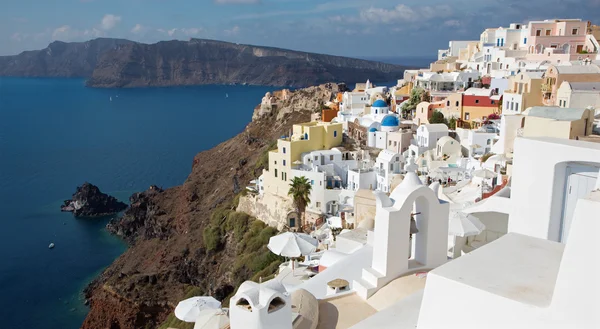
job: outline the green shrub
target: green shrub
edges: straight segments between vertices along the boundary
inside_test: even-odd
[[[269,168],[269,151],[271,151],[277,149],[277,141],[272,141],[268,146],[263,152],[255,164],[254,170],[257,171],[261,169],[265,169],[268,170]]]
[[[209,226],[204,229],[203,234],[203,239],[205,248],[208,252],[213,251],[217,251],[221,249],[222,245],[222,240],[221,231],[219,227]]]
[[[167,318],[161,325],[159,328],[160,329],[174,328],[181,329],[193,329],[194,325],[194,323],[188,323],[180,320],[175,317],[174,313],[171,313]]]

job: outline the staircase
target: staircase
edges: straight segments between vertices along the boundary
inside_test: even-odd
[[[357,294],[358,295],[365,300],[373,295],[377,290],[383,286],[387,282],[384,282],[385,276],[374,269],[370,267],[368,268],[363,268],[362,273],[362,277],[359,279],[353,281],[353,287]]]

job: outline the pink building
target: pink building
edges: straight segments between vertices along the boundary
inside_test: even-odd
[[[564,62],[586,58],[593,54],[594,59],[598,50],[589,39],[587,33],[588,22],[580,19],[557,19],[555,20],[531,21],[524,37],[526,46],[528,51],[527,60],[549,60],[555,63]]]

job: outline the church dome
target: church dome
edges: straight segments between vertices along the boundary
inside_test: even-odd
[[[377,132],[377,129],[374,127],[373,127],[369,129],[369,132]]]
[[[380,99],[376,100],[372,105],[372,107],[379,107],[383,108],[384,107],[388,107],[387,103],[384,101]]]
[[[387,127],[395,127],[399,126],[399,121],[397,117],[393,115],[388,115],[384,117],[381,122],[381,125]]]

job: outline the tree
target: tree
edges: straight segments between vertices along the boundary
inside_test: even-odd
[[[449,128],[453,130],[456,129],[456,119],[453,117],[451,117],[447,124]]]
[[[433,124],[442,123],[446,123],[446,121],[443,114],[442,113],[438,111],[434,111],[430,119],[429,118],[429,123]]]
[[[290,188],[288,193],[292,198],[298,212],[302,213],[302,227],[304,224],[305,220],[305,213],[306,207],[310,202],[310,194],[312,187],[307,177],[302,176],[300,177],[294,177],[291,183],[289,184]]]
[[[423,101],[429,101],[430,97],[428,93],[422,88],[417,87],[412,89],[411,94],[409,99],[403,103],[401,109],[404,116],[412,111],[416,109],[417,105]]]

